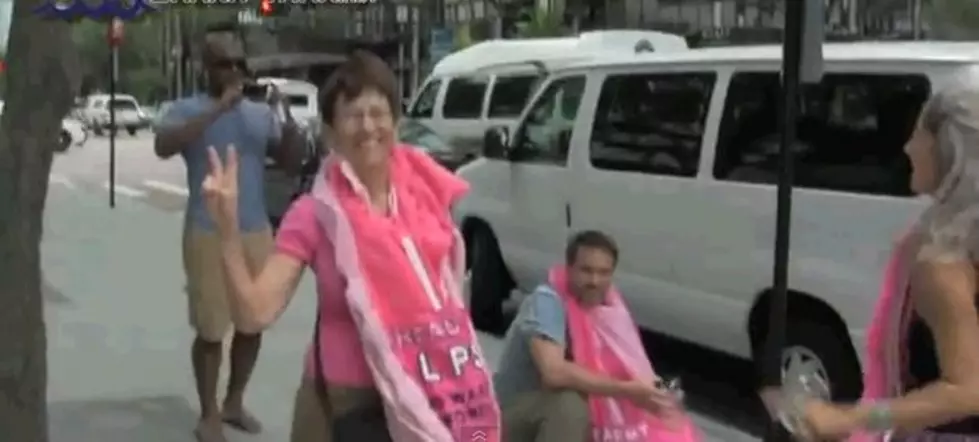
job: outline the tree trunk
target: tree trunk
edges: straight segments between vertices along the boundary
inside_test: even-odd
[[[48,438],[46,396],[47,371],[45,331],[41,290],[40,249],[42,218],[52,158],[63,116],[69,111],[78,85],[78,63],[67,22],[39,18],[32,12],[38,3],[33,0],[14,0],[8,44],[5,112],[0,119],[0,427],[5,441],[46,442]]]

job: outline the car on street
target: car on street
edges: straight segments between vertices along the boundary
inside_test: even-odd
[[[78,147],[82,147],[88,139],[89,135],[88,131],[83,124],[74,117],[69,116],[63,119],[61,131],[58,135],[58,152],[64,152],[73,146]],[[2,114],[6,103],[0,99],[0,114]]]
[[[317,102],[318,92],[318,87],[312,83],[301,80],[273,77],[261,77],[255,80],[258,85],[271,85],[277,88],[284,103],[289,107],[289,111],[296,122],[305,130],[318,123],[318,106]]]
[[[466,242],[471,280],[473,323],[492,333],[505,330],[510,316],[502,309],[513,293],[527,292],[543,281],[572,232],[596,228],[613,236],[621,246],[616,281],[639,327],[741,359],[763,361],[773,294],[774,240],[778,168],[781,47],[760,45],[632,54],[615,53],[552,70],[513,126],[497,126],[486,132],[483,156],[456,171],[472,185],[470,193],[453,208]],[[835,399],[854,400],[861,394],[863,351],[882,272],[894,242],[925,204],[909,190],[909,163],[902,149],[929,94],[966,69],[979,69],[979,42],[834,42],[824,46],[822,81],[802,86],[793,189],[787,344],[780,355],[785,383],[811,375],[825,382]]]
[[[116,94],[114,98],[107,94],[95,94],[85,98],[79,113],[83,122],[98,136],[102,135],[111,130],[125,130],[131,135],[136,135],[139,131],[150,127],[152,122],[148,115],[142,110],[138,102],[133,96],[124,94]],[[110,109],[114,110],[115,127],[112,128]]]

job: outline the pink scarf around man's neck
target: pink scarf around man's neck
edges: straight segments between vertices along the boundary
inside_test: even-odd
[[[624,380],[637,379],[654,383],[656,375],[643,347],[638,331],[619,293],[614,287],[609,290],[604,303],[593,307],[582,307],[570,290],[566,265],[556,265],[549,272],[549,284],[565,303],[571,351],[574,362],[592,371]],[[596,396],[591,396],[588,401],[592,426],[592,442],[695,442],[701,440],[700,434],[686,415],[677,410],[676,415],[665,419],[642,410],[626,399]]]

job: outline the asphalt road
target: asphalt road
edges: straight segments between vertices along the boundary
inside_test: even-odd
[[[117,199],[135,199],[165,210],[178,212],[183,209],[187,193],[187,185],[184,164],[178,156],[164,161],[155,156],[152,146],[152,133],[145,129],[134,137],[127,134],[120,134],[115,141],[116,163],[115,191]],[[110,145],[108,137],[97,137],[92,135],[82,147],[73,147],[64,153],[56,155],[52,168],[50,182],[66,188],[76,188],[103,193],[107,205],[109,200],[108,190],[110,186]]]
[[[50,183],[42,248],[49,347],[49,396],[53,442],[191,442],[190,431],[196,415],[196,401],[189,369],[188,347],[192,336],[186,321],[186,303],[180,259],[181,216],[186,185],[181,160],[160,161],[153,155],[148,136],[133,138],[123,135],[118,139],[117,209],[108,209],[108,144],[104,138],[92,138],[83,148],[74,148],[56,158]],[[758,430],[759,415],[745,364],[666,339],[647,338],[658,371],[681,376],[697,420],[710,441],[735,442],[758,440],[740,429]],[[267,335],[247,403],[267,426],[259,437],[250,437],[228,430],[232,441],[287,441],[289,417],[301,367],[301,356],[309,340],[314,302],[312,278],[307,275],[289,309]],[[489,360],[497,361],[501,345],[498,339],[484,335],[482,341]]]

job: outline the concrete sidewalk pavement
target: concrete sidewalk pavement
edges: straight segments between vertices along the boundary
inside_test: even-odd
[[[104,196],[53,185],[49,191],[42,248],[49,349],[49,396],[52,442],[189,442],[198,411],[190,369],[189,348],[193,336],[188,326],[180,252],[182,216],[161,211],[125,198],[118,198],[116,210],[109,209]],[[299,379],[303,352],[310,339],[315,307],[312,279],[308,274],[287,311],[265,338],[262,354],[248,393],[247,404],[266,426],[262,435],[251,437],[229,429],[227,433],[232,442],[257,441],[286,442],[295,388]],[[705,418],[696,418],[711,440],[730,442],[757,440]],[[497,361],[500,350],[500,341],[487,337],[483,341],[488,360]]]

